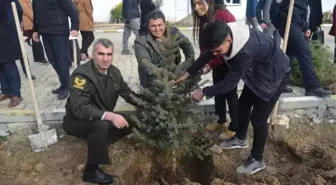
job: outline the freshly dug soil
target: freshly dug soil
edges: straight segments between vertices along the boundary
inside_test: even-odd
[[[289,130],[277,126],[271,131],[269,140],[265,150],[264,158],[267,165],[267,169],[253,176],[241,175],[236,174],[236,169],[248,157],[250,149],[225,151],[206,158],[202,161],[195,157],[180,157],[178,161],[178,170],[176,174],[171,174],[171,159],[170,155],[151,150],[136,147],[133,139],[124,139],[110,146],[109,150],[112,164],[102,167],[107,172],[117,176],[117,184],[124,185],[210,185],[324,185],[336,185],[336,125],[324,124],[310,126],[303,123],[296,122],[291,124]],[[15,134],[9,137],[9,142],[0,150],[0,185],[82,185],[81,177],[86,159],[87,148],[85,141],[69,136],[60,139],[58,144],[48,151],[39,153],[32,152],[27,139],[27,135]],[[215,134],[203,136],[208,139],[214,139]],[[252,132],[250,132],[250,144],[252,140]]]

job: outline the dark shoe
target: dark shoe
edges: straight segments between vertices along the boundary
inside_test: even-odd
[[[122,55],[131,55],[132,54],[130,50],[126,49],[125,49],[123,50],[122,51]]]
[[[15,106],[19,105],[22,100],[22,98],[20,97],[14,96],[12,97],[11,98],[10,103],[8,105],[9,108],[15,107]]]
[[[52,90],[53,95],[54,94],[58,94],[62,91],[60,90],[62,89],[58,88],[54,90]]]
[[[293,89],[287,86],[283,88],[281,92],[284,93],[292,93],[293,91]]]
[[[61,100],[62,100],[66,99],[69,95],[69,91],[67,90],[62,90],[58,95],[58,99]]]
[[[9,99],[9,96],[5,94],[0,94],[0,101],[5,101],[3,100]]]
[[[110,175],[105,173],[99,167],[95,172],[90,174],[86,172],[86,170],[85,169],[83,175],[82,180],[85,182],[99,184],[110,184],[114,183],[114,177]]]
[[[323,89],[324,88],[319,88],[317,89],[306,91],[305,96],[312,96],[323,97],[332,95],[332,91]]]

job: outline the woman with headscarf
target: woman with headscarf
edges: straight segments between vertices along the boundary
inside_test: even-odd
[[[219,118],[217,123],[213,123],[206,126],[206,130],[211,132],[219,129],[224,128],[225,132],[219,135],[220,140],[227,140],[231,138],[235,135],[235,131],[237,126],[238,116],[238,100],[237,87],[231,91],[225,94],[220,95],[215,97],[215,107],[216,113]],[[191,0],[193,11],[194,24],[193,29],[194,40],[197,33],[201,52],[203,52],[202,43],[200,43],[200,40],[203,35],[202,34],[203,29],[206,24],[213,19],[216,20],[222,21],[227,23],[231,22],[235,22],[235,18],[227,8],[223,0]],[[204,73],[209,73],[213,68],[213,83],[217,83],[221,81],[226,75],[230,68],[225,62],[221,56],[217,56],[216,58],[208,63],[204,69]],[[231,121],[228,128],[224,125],[227,123],[226,112],[226,100],[228,104]]]

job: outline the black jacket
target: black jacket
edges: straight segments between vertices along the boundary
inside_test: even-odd
[[[231,68],[224,79],[219,83],[204,88],[203,90],[206,96],[210,98],[211,97],[226,93],[236,87],[241,79],[244,81],[245,85],[251,89],[256,95],[265,101],[269,101],[273,96],[288,75],[290,70],[289,59],[287,55],[283,53],[280,47],[272,38],[257,30],[249,28],[247,25],[241,25],[238,23],[229,23],[233,37],[232,50],[229,56],[222,56]],[[204,51],[201,55],[189,68],[187,71],[193,76],[206,64],[215,57],[211,51]],[[238,35],[239,35],[239,39],[233,39]]]
[[[123,0],[122,7],[122,15],[123,19],[131,19],[140,18],[140,12],[139,10],[140,0]]]
[[[297,25],[302,28],[303,33],[309,29],[307,21],[308,8],[309,0],[295,0],[294,3],[293,13],[292,18],[292,23]],[[290,1],[291,0],[282,0],[282,2],[280,6],[279,19],[278,18],[279,22],[277,23],[273,23],[277,28],[286,24],[287,17]],[[273,9],[269,10],[272,11],[272,10]],[[272,0],[274,1],[276,0]]]
[[[321,0],[309,0],[310,13],[309,22],[309,28],[312,32],[316,32],[318,27],[320,27],[322,23],[323,19],[322,5]]]
[[[18,36],[14,22],[9,23],[8,12],[8,7],[10,7],[10,0],[0,0],[0,57],[1,55],[0,63],[12,62],[16,62],[14,61],[17,60],[22,56],[21,51],[20,45],[19,43]]]
[[[75,6],[71,0],[33,0],[32,7],[33,5],[34,19],[34,26],[33,28],[34,32],[38,32],[40,34],[62,34],[69,35],[70,30],[69,25],[68,16],[71,20],[71,30],[79,31],[79,14]]]

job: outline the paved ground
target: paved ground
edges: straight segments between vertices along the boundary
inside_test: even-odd
[[[57,100],[57,97],[50,92],[59,86],[58,78],[57,78],[56,74],[50,65],[41,65],[41,64],[32,62],[31,64],[32,72],[37,78],[34,84],[37,97],[39,103],[40,109],[51,108],[63,108],[66,102],[64,101]],[[122,33],[95,33],[96,38],[107,38],[111,39],[114,43],[116,48],[115,49],[114,65],[116,65],[121,71],[124,77],[128,82],[128,83],[134,90],[138,90],[138,82],[137,63],[134,55],[130,55],[126,56],[121,55],[122,37]],[[8,101],[0,102],[0,114],[5,111],[14,110],[33,110],[33,108],[30,91],[27,79],[24,76],[21,71],[22,67],[21,67],[20,63],[17,63],[19,69],[21,73],[22,85],[21,92],[24,99],[22,103],[18,106],[14,108],[10,109],[7,108]],[[333,38],[326,34],[326,44],[333,48]],[[299,96],[303,94],[300,89],[294,92],[296,93],[284,95],[287,96]],[[27,45],[26,48],[30,61],[33,61],[31,49]],[[192,31],[182,31],[186,35],[192,40]],[[131,49],[134,36],[132,36],[129,43]],[[198,57],[199,51],[197,45],[195,50]],[[204,77],[206,79],[211,79],[211,74]],[[118,104],[119,106],[123,104],[121,97]],[[79,37],[79,41],[81,44],[81,40]]]

